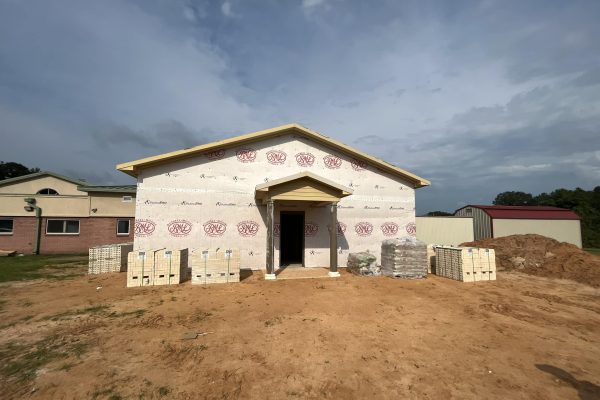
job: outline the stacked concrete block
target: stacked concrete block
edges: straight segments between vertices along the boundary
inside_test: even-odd
[[[154,255],[158,250],[139,250],[130,252],[128,257],[127,278],[127,287],[148,286],[154,285]]]
[[[161,249],[154,253],[154,264],[152,272],[153,285],[164,285],[179,284],[185,280],[187,276],[188,262],[188,249],[172,250]]]
[[[113,272],[122,272],[126,271],[127,267],[128,254],[133,250],[133,243],[122,243],[120,244],[116,244],[93,247],[89,249],[89,255],[88,274],[97,274]]]
[[[382,241],[381,254],[381,264],[382,274],[396,278],[405,278],[409,279],[422,278],[426,277],[428,269],[427,246],[426,244],[411,236],[401,238],[389,239]]]
[[[495,253],[493,249],[485,249],[461,247],[441,246],[435,247],[436,257],[436,275],[443,276],[452,279],[465,282],[474,282],[486,280],[496,280],[496,274]]]
[[[192,252],[191,260],[192,268],[192,284],[210,284],[215,283],[240,282],[240,253],[239,249],[232,249],[218,248],[212,249],[196,250]]]

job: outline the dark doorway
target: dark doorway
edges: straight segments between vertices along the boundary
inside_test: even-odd
[[[281,212],[280,219],[280,266],[284,267],[294,264],[303,265],[304,243],[304,212]]]

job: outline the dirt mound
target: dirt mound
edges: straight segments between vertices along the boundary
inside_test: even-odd
[[[498,270],[517,270],[530,274],[539,276],[573,280],[600,288],[600,258],[584,251],[576,246],[539,235],[529,234],[486,239],[461,244],[461,246],[489,248],[496,249],[496,261]]]

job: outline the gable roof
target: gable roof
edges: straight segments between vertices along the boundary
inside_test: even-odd
[[[119,185],[115,186],[101,185],[88,185],[86,186],[78,186],[77,189],[84,192],[105,192],[126,193],[136,193],[137,185]]]
[[[492,218],[499,219],[536,219],[559,220],[580,220],[580,217],[574,212],[568,209],[548,206],[505,206],[483,205],[469,205],[462,208],[461,209],[468,207],[477,208],[481,209]]]
[[[430,185],[429,181],[389,163],[346,145],[340,142],[294,123],[242,135],[227,139],[193,147],[187,149],[179,150],[158,155],[124,163],[117,165],[116,169],[135,177],[141,169],[156,165],[170,162],[176,160],[192,157],[208,151],[234,145],[239,145],[258,141],[292,132],[298,134],[322,144],[335,148],[353,156],[358,159],[366,161],[379,168],[394,175],[399,176],[413,183],[416,188]]]
[[[21,176],[7,179],[0,181],[0,186],[38,178],[44,176],[49,176],[77,185],[86,185],[87,182],[80,180],[75,179],[58,174],[53,172],[47,171],[38,172]]]

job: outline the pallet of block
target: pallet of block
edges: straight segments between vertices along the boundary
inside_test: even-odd
[[[127,259],[128,255],[133,249],[133,243],[119,243],[121,244],[116,244],[92,247],[89,251],[88,274],[97,274],[113,272],[124,272],[127,268]]]
[[[192,280],[192,284],[208,284],[217,283],[240,282],[240,253],[239,249],[225,248],[216,248],[214,249],[198,249],[192,252],[191,258]]]
[[[488,249],[464,247],[440,246],[435,246],[435,273],[437,275],[464,282],[471,282],[496,280],[496,272],[495,253],[493,249]]]
[[[130,253],[128,261],[127,282],[127,287],[168,285],[179,284],[185,280],[187,276],[188,260],[188,249],[168,250],[170,249],[138,250]]]

